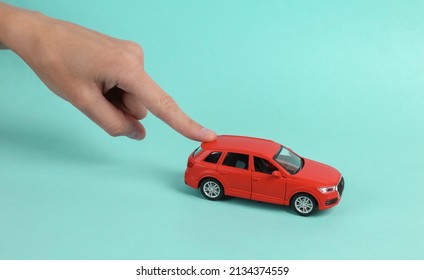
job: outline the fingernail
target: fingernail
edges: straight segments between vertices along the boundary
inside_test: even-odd
[[[144,137],[145,136],[141,133],[137,131],[135,131],[128,135],[129,138],[136,140],[142,140]]]
[[[204,141],[211,141],[215,140],[215,139],[217,136],[217,134],[213,131],[204,127],[203,127],[200,132],[201,132],[202,137],[206,140]]]

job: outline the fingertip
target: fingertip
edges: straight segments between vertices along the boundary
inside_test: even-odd
[[[129,134],[128,133],[127,137],[132,139],[134,140],[138,140],[139,141],[144,139],[146,135],[146,132],[144,127],[137,121],[136,121],[134,126],[134,130]]]
[[[134,140],[138,140],[139,141],[144,139],[145,138],[145,134],[143,134],[138,131],[135,131],[131,133],[127,136],[130,138]]]
[[[217,138],[217,134],[213,131],[207,128],[203,127],[200,131],[200,138],[202,142],[209,142],[213,141]]]

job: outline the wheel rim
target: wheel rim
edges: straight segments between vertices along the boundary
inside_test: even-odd
[[[313,209],[314,205],[312,200],[308,197],[304,196],[299,196],[295,201],[295,207],[297,211],[303,214],[305,214],[310,213]]]
[[[221,192],[220,187],[216,182],[210,181],[208,181],[204,184],[203,189],[203,190],[206,196],[210,198],[217,198],[220,194]]]

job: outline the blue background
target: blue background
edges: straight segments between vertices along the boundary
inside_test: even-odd
[[[424,233],[423,138],[424,40],[423,1],[59,1],[6,1],[121,38],[136,41],[144,47],[146,70],[194,119],[222,134],[246,135],[272,139],[290,147],[301,155],[332,165],[344,174],[347,183],[343,199],[337,207],[306,218],[298,216],[286,207],[233,198],[218,202],[207,201],[196,191],[184,185],[183,176],[188,155],[199,144],[181,136],[150,114],[144,121],[148,135],[142,142],[110,137],[77,110],[51,93],[19,58],[10,51],[0,51],[0,259],[424,259]]]

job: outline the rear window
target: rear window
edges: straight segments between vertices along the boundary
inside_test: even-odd
[[[212,163],[216,164],[219,160],[219,159],[222,154],[222,152],[214,151],[210,153],[204,160],[206,162]]]
[[[193,155],[193,157],[197,156],[202,150],[203,149],[199,146],[198,148],[194,150]]]

